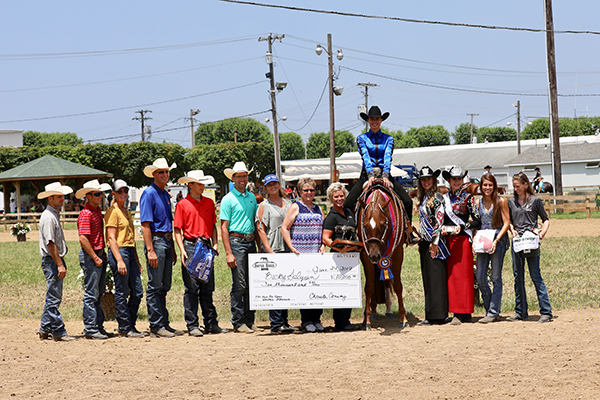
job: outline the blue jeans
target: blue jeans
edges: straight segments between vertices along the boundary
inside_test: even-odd
[[[233,327],[237,328],[244,324],[250,327],[254,324],[255,316],[255,312],[249,309],[250,300],[249,297],[248,274],[248,254],[252,253],[256,253],[256,249],[255,242],[249,242],[242,238],[230,236],[230,244],[232,252],[236,260],[237,266],[231,269],[232,275],[232,287],[230,295],[232,322]]]
[[[502,289],[503,291],[502,273],[504,257],[509,244],[507,234],[502,239],[497,242],[496,249],[493,254],[483,253],[478,253],[476,264],[477,268],[476,273],[478,284],[483,300],[485,309],[488,317],[495,317],[499,316],[501,309]],[[487,274],[490,263],[492,275],[493,293],[488,284]]]
[[[158,266],[154,268],[147,264],[148,281],[147,294],[147,301],[148,317],[151,331],[154,332],[169,325],[169,318],[168,311],[166,307],[166,296],[171,287],[172,279],[173,255],[173,249],[170,240],[163,236],[157,236],[153,235],[152,238],[154,250],[157,256],[158,262]],[[147,258],[147,251],[146,247],[144,251]]]
[[[515,314],[519,316],[523,319],[529,318],[528,311],[528,307],[524,279],[524,271],[525,259],[522,258],[512,250],[513,270],[515,281],[514,285],[515,289]],[[541,275],[540,266],[540,256],[526,258],[530,275],[535,287],[540,307],[540,314],[545,315],[552,316],[552,311],[547,289]]]
[[[101,303],[102,296],[105,292],[106,286],[106,258],[103,250],[95,250],[96,255],[104,261],[101,266],[97,267],[90,255],[82,249],[79,254],[79,260],[84,276],[83,316],[84,327],[84,332],[89,335],[96,333],[104,329],[103,325],[105,318]]]
[[[47,287],[44,306],[41,318],[40,332],[47,333],[52,333],[52,335],[58,337],[67,335],[64,323],[59,310],[62,298],[63,279],[58,278],[58,268],[51,256],[42,257],[41,266],[46,279]]]
[[[184,299],[184,315],[187,327],[189,331],[199,327],[198,306],[199,304],[202,311],[205,329],[207,330],[214,326],[218,326],[217,316],[217,312],[213,302],[213,293],[215,288],[214,267],[210,275],[209,281],[205,283],[194,276],[190,274],[186,266],[182,264],[182,276],[185,288]],[[183,244],[189,260],[194,256],[195,247],[197,242],[184,239]]]
[[[135,247],[119,247],[119,252],[125,264],[127,271],[127,275],[121,275],[118,271],[117,261],[109,248],[108,253],[108,259],[110,267],[112,271],[115,284],[115,307],[119,333],[126,333],[135,329],[138,311],[141,300],[143,296],[143,290],[138,262],[137,260]]]

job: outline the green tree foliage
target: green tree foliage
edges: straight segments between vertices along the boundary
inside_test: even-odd
[[[330,138],[329,133],[320,132],[310,134],[307,146],[307,158],[311,159],[320,158],[326,158],[330,157]],[[335,131],[336,153],[336,157],[340,157],[343,153],[356,151],[356,138],[349,131]]]
[[[471,128],[470,123],[464,122],[455,128],[455,131],[452,136],[454,140],[454,144],[469,144],[470,140]],[[476,125],[473,125],[473,134],[474,136],[478,133],[479,129]]]
[[[230,118],[224,120],[213,122],[206,122],[199,125],[195,133],[196,145],[205,144],[214,144],[228,142],[234,142],[236,134],[238,143],[251,141],[254,142],[265,142],[273,138],[269,129],[263,124],[251,118]]]
[[[280,142],[280,155],[282,160],[294,160],[303,159],[305,155],[304,147],[304,143],[302,139],[301,135],[294,132],[287,132],[279,134]]]
[[[500,126],[498,127],[486,127],[480,128],[477,137],[479,143],[484,143],[486,139],[490,142],[514,141],[516,140],[517,132],[515,129],[505,126]]]
[[[446,145],[450,145],[450,133],[441,125],[431,125],[418,128],[411,128],[403,135],[409,137],[405,139],[408,143],[418,142],[418,146],[406,146],[409,147],[424,147]]]
[[[593,135],[600,126],[600,117],[582,117],[577,119],[567,118],[559,118],[559,128],[560,136],[563,137],[585,135]],[[521,140],[548,138],[550,130],[549,121],[547,118],[540,118],[533,121],[531,125],[526,125],[521,133]]]
[[[74,146],[83,144],[83,140],[74,133],[62,133],[58,132],[50,133],[31,131],[27,131],[23,133],[23,145],[31,147],[42,147],[64,145]]]

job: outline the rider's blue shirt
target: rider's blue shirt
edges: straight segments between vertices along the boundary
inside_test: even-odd
[[[363,161],[363,167],[367,173],[371,173],[374,167],[378,167],[382,169],[384,173],[390,174],[392,154],[394,147],[394,141],[393,137],[384,133],[380,129],[376,134],[370,130],[367,132],[360,135],[357,139],[357,145]]]

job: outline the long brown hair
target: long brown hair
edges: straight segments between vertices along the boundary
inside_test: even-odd
[[[431,187],[429,191],[425,192],[425,190],[422,186],[421,179],[418,179],[417,188],[418,192],[417,197],[419,201],[419,205],[423,204],[424,199],[427,200],[427,206],[431,207],[433,204],[433,200],[437,191],[437,179],[432,177],[433,182]]]
[[[500,198],[498,194],[498,187],[496,179],[493,175],[488,173],[482,176],[480,182],[480,189],[482,186],[484,181],[488,181],[492,183],[493,189],[491,196],[493,206],[492,223],[492,228],[497,228],[501,227],[503,222],[502,217],[500,205]]]
[[[530,182],[529,179],[525,173],[521,172],[519,172],[513,176],[513,181],[516,180],[520,182],[522,184],[526,184],[525,197],[525,203],[526,205],[529,201],[530,196],[534,196],[534,193]],[[516,193],[514,195],[518,200],[518,194]]]

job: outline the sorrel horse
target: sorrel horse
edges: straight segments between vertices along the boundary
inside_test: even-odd
[[[398,311],[402,320],[402,327],[405,327],[407,323],[402,295],[401,270],[404,253],[403,245],[406,241],[406,234],[405,223],[406,215],[403,205],[396,194],[380,185],[376,185],[364,192],[359,199],[357,217],[358,238],[364,245],[361,256],[366,279],[365,290],[366,300],[363,324],[366,330],[370,329],[373,296],[376,286],[376,280],[383,280],[386,285],[391,285],[398,298]],[[377,285],[384,291],[385,285]]]

